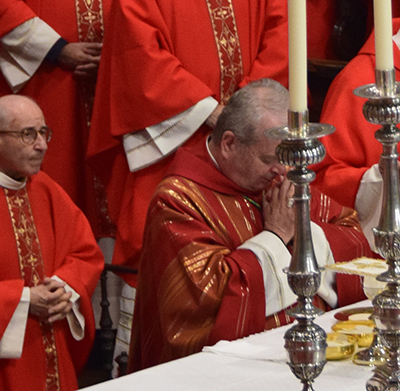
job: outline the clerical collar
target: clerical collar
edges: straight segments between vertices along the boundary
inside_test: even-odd
[[[26,186],[27,178],[25,178],[21,181],[18,181],[12,178],[1,172],[0,173],[0,186],[9,189],[13,190],[17,190],[21,189]]]
[[[209,135],[206,140],[206,145],[207,151],[211,159],[215,165],[217,169],[221,172],[220,168],[216,160],[212,154],[209,148],[209,142],[211,139],[211,135]],[[261,205],[249,197],[245,195],[241,195],[248,201],[259,209],[261,209]]]
[[[216,160],[212,154],[209,148],[209,142],[211,139],[211,135],[209,135],[206,140],[206,145],[207,151],[211,159],[215,165],[218,170],[221,171],[219,166]]]

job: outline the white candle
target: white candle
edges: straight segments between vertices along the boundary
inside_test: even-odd
[[[393,64],[392,21],[392,7],[391,0],[374,0],[374,16],[375,38],[376,65],[376,69],[383,70],[393,69],[394,65]]]
[[[289,108],[291,111],[300,112],[307,110],[307,64],[306,21],[306,0],[288,0],[289,43]]]

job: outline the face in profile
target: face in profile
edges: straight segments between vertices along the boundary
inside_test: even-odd
[[[262,191],[269,188],[276,177],[280,175],[284,175],[286,171],[285,166],[280,163],[275,153],[276,148],[279,143],[279,141],[268,139],[265,136],[261,135],[256,143],[249,146],[242,146],[242,153],[238,153],[237,169],[240,183],[237,183],[244,189],[254,192]]]
[[[272,184],[277,176],[286,175],[286,167],[280,163],[276,155],[276,148],[281,141],[269,138],[264,135],[264,130],[271,127],[282,126],[282,120],[275,118],[265,117],[269,120],[261,121],[261,127],[254,133],[255,141],[249,145],[238,144],[234,159],[234,170],[236,174],[234,182],[248,191],[257,192],[268,189]]]
[[[6,123],[2,124],[2,132],[0,135],[0,171],[14,179],[19,180],[33,175],[39,172],[44,156],[47,150],[47,141],[43,135],[37,134],[36,140],[32,144],[28,144],[22,140],[21,134],[10,132],[20,131],[27,128],[32,128],[39,130],[46,125],[43,114],[40,108],[32,100],[18,96],[19,99],[13,99],[12,102],[6,102],[5,106],[8,114]]]

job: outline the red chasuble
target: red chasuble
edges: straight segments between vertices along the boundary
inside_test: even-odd
[[[249,250],[237,249],[242,243],[263,230],[262,210],[252,201],[259,201],[261,194],[250,194],[237,186],[218,171],[208,155],[204,139],[193,149],[183,148],[178,151],[168,175],[158,187],[150,205],[145,232],[132,330],[130,361],[130,371],[138,370],[200,351],[204,345],[211,345],[222,339],[232,340],[288,323],[290,320],[283,311],[265,318],[265,296],[262,270],[254,253]],[[369,246],[359,227],[354,211],[340,206],[332,200],[315,190],[312,194],[311,216],[313,220],[323,228],[332,250],[336,263],[365,255],[370,256]],[[354,276],[337,275],[339,305],[345,305],[365,298],[359,278]]]
[[[78,342],[72,336],[66,319],[54,323],[52,327],[41,324],[35,316],[28,317],[22,355],[20,359],[0,359],[0,389],[14,391],[77,390],[76,374],[84,365],[91,348],[95,332],[91,298],[103,266],[102,254],[96,243],[88,223],[82,213],[71,201],[64,191],[44,173],[39,173],[31,178],[24,189],[14,191],[0,188],[0,212],[1,216],[0,257],[1,262],[0,287],[1,300],[0,333],[1,338],[20,300],[23,286],[37,285],[43,277],[56,275],[73,288],[80,296],[80,311],[85,319],[85,338]]]
[[[52,146],[46,154],[42,169],[64,188],[72,199],[88,217],[96,236],[107,236],[112,233],[103,188],[85,162],[85,156],[89,133],[89,127],[94,96],[94,79],[89,82],[83,82],[75,77],[71,71],[67,71],[44,61],[32,78],[18,93],[35,98],[44,113],[47,125],[53,130]],[[108,11],[111,0],[65,0],[56,2],[45,0],[3,0],[0,6],[0,37],[27,19],[38,16],[69,42],[101,42],[104,34],[104,17]],[[0,72],[0,96],[13,93]],[[4,28],[10,24],[10,28]]]
[[[334,80],[328,92],[321,116],[321,122],[333,125],[337,129],[334,133],[321,139],[327,150],[327,155],[322,162],[311,168],[316,171],[317,177],[314,183],[324,192],[342,204],[353,208],[360,182],[366,170],[379,161],[382,151],[382,146],[375,138],[375,131],[381,126],[371,124],[363,117],[362,108],[366,100],[352,94],[355,88],[368,84],[375,83],[375,56],[374,37],[373,33],[359,53]],[[396,81],[400,76],[400,51],[394,43],[394,62],[396,70]],[[400,27],[400,19],[394,19],[393,32],[397,33]]]
[[[114,259],[115,264],[125,262],[131,266],[136,266],[146,214],[150,198],[170,163],[171,157],[129,176],[126,159],[121,144],[122,136],[161,122],[189,108],[207,96],[212,96],[220,102],[224,103],[238,87],[261,77],[270,77],[288,86],[287,62],[287,4],[281,0],[203,0],[187,1],[177,0],[163,1],[155,0],[139,1],[123,0],[113,2],[110,17],[109,33],[105,38],[99,76],[88,152],[92,166],[108,181],[108,194],[113,219],[118,222],[118,233]],[[187,142],[193,146],[210,129],[204,126]]]

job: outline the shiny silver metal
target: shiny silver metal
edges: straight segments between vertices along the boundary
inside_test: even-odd
[[[378,227],[374,228],[375,244],[381,256],[387,260],[388,270],[377,277],[378,281],[387,282],[387,288],[373,299],[373,315],[375,319],[376,328],[382,341],[389,351],[389,359],[387,363],[377,367],[373,370],[374,374],[366,385],[367,391],[400,390],[400,237],[400,199],[397,145],[400,140],[400,131],[395,125],[400,122],[400,84],[395,82],[395,70],[376,71],[376,84],[359,87],[353,92],[357,95],[368,99],[363,108],[363,113],[368,122],[383,125],[375,134],[376,139],[382,144],[383,150],[381,157],[383,172],[383,199],[380,219]]]
[[[325,155],[325,150],[318,138],[333,132],[335,128],[328,124],[308,124],[308,110],[301,112],[288,111],[288,127],[270,129],[265,132],[267,136],[281,140],[276,152],[281,163],[295,168],[288,173],[288,178],[294,183],[295,230],[293,242],[294,247],[290,266],[285,270],[290,288],[298,297],[296,307],[287,311],[288,315],[295,318],[297,323],[284,334],[285,346],[289,359],[288,363],[293,373],[303,383],[303,391],[313,391],[312,382],[322,371],[326,362],[326,332],[312,321],[324,312],[313,305],[312,300],[320,285],[322,271],[317,264],[311,236],[310,212],[310,197],[309,184],[315,179],[315,173],[307,168],[308,165],[322,161]]]

